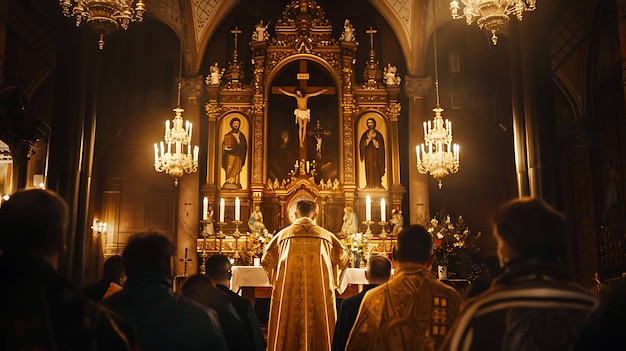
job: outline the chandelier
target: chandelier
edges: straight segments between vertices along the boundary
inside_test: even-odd
[[[160,141],[160,145],[154,144],[155,157],[155,161],[154,165],[157,172],[164,172],[174,178],[174,182],[177,187],[179,180],[183,176],[184,172],[189,173],[197,172],[198,166],[198,146],[194,146],[192,155],[191,145],[192,131],[192,124],[188,121],[185,122],[185,127],[183,128],[182,112],[185,110],[180,107],[180,100],[181,82],[178,85],[178,98],[177,107],[173,109],[175,116],[173,120],[173,125],[170,129],[170,120],[165,121],[165,132],[164,141]],[[182,152],[186,147],[186,153]]]
[[[436,107],[432,110],[436,113],[432,121],[424,122],[424,143],[416,146],[417,164],[418,171],[423,174],[429,173],[438,181],[438,185],[441,190],[442,186],[442,179],[449,174],[457,172],[459,167],[459,146],[456,144],[452,145],[452,123],[448,120],[443,121],[442,114],[444,109],[440,107],[438,73],[437,38],[436,27],[433,33],[433,41],[435,72]]]
[[[104,43],[103,37],[120,28],[126,30],[131,22],[142,22],[145,9],[145,5],[143,0],[137,0],[134,10],[132,7],[134,0],[59,0],[63,10],[63,14],[67,17],[75,16],[77,27],[85,20],[99,35],[99,49],[103,49]]]
[[[536,7],[536,0],[460,0],[466,6],[463,10],[463,16],[458,15],[460,9],[458,0],[454,0],[450,2],[450,8],[453,19],[458,19],[465,16],[468,25],[471,25],[475,19],[481,29],[484,28],[492,33],[491,40],[495,46],[497,42],[496,32],[509,22],[509,15],[514,14],[520,22],[523,20],[523,11],[533,11]]]

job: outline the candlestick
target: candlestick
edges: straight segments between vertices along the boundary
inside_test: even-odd
[[[226,222],[224,220],[225,205],[225,202],[223,198],[221,198],[220,201],[220,208],[219,221],[222,223]]]
[[[380,201],[381,215],[381,222],[386,222],[386,208],[385,199],[383,198],[382,197]]]
[[[234,215],[235,221],[240,221],[240,201],[239,197],[236,197],[235,202],[235,211]]]
[[[366,221],[371,221],[371,198],[368,194],[366,197]]]
[[[205,197],[203,199],[203,209],[202,218],[203,220],[207,220],[208,212],[208,199],[209,198]]]

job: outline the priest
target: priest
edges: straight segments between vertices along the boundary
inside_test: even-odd
[[[339,286],[342,273],[348,262],[348,254],[334,234],[316,224],[317,207],[314,201],[302,200],[296,204],[296,221],[273,237],[264,253],[262,261],[273,287],[267,335],[268,351],[281,350],[298,350],[325,351],[330,350],[336,320],[335,289]]]

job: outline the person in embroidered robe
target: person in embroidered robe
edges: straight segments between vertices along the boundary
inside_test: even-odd
[[[445,336],[458,315],[463,299],[455,289],[438,280],[430,269],[434,258],[432,239],[426,228],[420,225],[412,225],[399,232],[393,256],[395,261],[394,279],[368,291],[364,297],[356,321],[348,339],[346,350],[417,350],[430,351],[435,350],[442,343]]]
[[[316,224],[317,209],[314,201],[302,200],[296,204],[296,221],[272,238],[262,257],[262,263],[273,286],[267,337],[268,351],[281,350],[296,350],[325,351],[330,350],[336,319],[335,289],[339,287],[342,274],[348,262],[347,252],[335,235]]]

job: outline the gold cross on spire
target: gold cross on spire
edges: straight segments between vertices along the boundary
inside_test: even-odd
[[[231,34],[234,34],[234,57],[236,57],[238,56],[237,52],[238,42],[238,34],[241,34],[242,32],[238,27],[237,25],[233,30],[230,31]]]
[[[366,33],[370,35],[370,50],[373,50],[373,36],[376,32],[377,34],[377,30],[373,29],[373,28],[371,25],[370,27],[367,31],[366,29]]]

